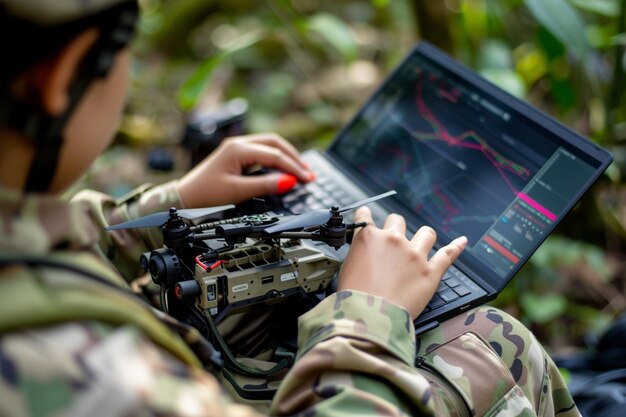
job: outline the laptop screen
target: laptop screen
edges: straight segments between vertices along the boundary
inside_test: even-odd
[[[609,163],[610,155],[573,132],[491,85],[427,45],[421,45],[403,62],[335,141],[330,152],[372,183],[374,191],[394,189],[398,192],[396,200],[417,224],[427,224],[436,229],[442,243],[464,234],[470,240],[463,259],[501,278],[510,277],[533,252]]]

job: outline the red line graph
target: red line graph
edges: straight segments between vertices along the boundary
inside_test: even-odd
[[[434,131],[433,133],[413,131],[409,133],[421,140],[441,140],[445,142],[450,146],[456,146],[475,150],[484,154],[484,155],[494,167],[515,195],[519,192],[507,177],[504,171],[510,172],[522,178],[528,178],[531,174],[530,170],[520,165],[513,162],[501,155],[496,151],[472,129],[466,131],[458,135],[452,135],[438,119],[431,109],[426,104],[423,99],[423,78],[420,78],[417,83],[416,101],[419,113],[432,127]],[[468,141],[473,139],[474,143]]]
[[[441,210],[442,213],[447,213],[446,218],[442,222],[443,225],[447,225],[453,218],[461,213],[461,209],[454,205],[450,200],[446,194],[445,194],[437,188],[433,188],[433,195],[436,196],[439,201],[439,203],[443,206]]]

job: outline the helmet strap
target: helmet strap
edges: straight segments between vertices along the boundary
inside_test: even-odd
[[[25,131],[34,141],[34,156],[30,168],[25,187],[26,192],[44,192],[48,190],[56,173],[60,155],[64,140],[64,130],[69,119],[95,76],[85,76],[75,81],[71,89],[68,106],[62,115],[53,117],[41,112],[31,113],[26,119]]]

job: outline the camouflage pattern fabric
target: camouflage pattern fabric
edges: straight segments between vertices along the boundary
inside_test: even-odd
[[[440,327],[421,336],[417,341],[417,368],[413,365],[415,351],[397,343],[405,332],[414,330],[406,312],[380,299],[363,294],[342,292],[323,303],[333,303],[333,309],[313,310],[301,318],[299,338],[299,359],[288,380],[284,381],[272,407],[279,414],[290,414],[290,398],[305,399],[311,402],[334,395],[333,405],[343,410],[360,410],[360,415],[403,415],[400,411],[412,416],[489,416],[508,417],[553,416],[573,417],[580,415],[557,368],[533,335],[520,323],[505,312],[487,307],[476,309],[443,323]],[[389,319],[370,324],[367,319],[371,313],[350,317],[351,312],[358,309],[364,298],[371,312],[378,312]],[[315,366],[321,363],[333,363],[333,369],[319,375]],[[338,370],[348,371],[352,367],[357,370],[348,378]],[[376,359],[366,356],[363,352],[375,353]],[[387,402],[377,402],[372,393]],[[343,338],[343,347],[336,339]]]
[[[346,291],[331,296],[300,319],[298,360],[283,381],[271,407],[272,415],[329,416],[359,415],[414,416],[494,415],[511,417],[560,415],[569,417],[579,415],[555,367],[529,332],[512,318],[497,310],[481,309],[466,314],[419,338],[419,367],[415,368],[415,343],[412,323],[406,310],[374,296]],[[0,416],[17,416],[256,416],[260,411],[233,402],[212,375],[184,363],[168,349],[167,342],[156,343],[139,324],[110,323],[105,319],[68,319],[64,322],[46,323],[8,330],[0,334]],[[82,264],[86,252],[100,270],[111,266],[97,255],[113,253],[115,260],[138,259],[123,253],[126,248],[139,253],[159,242],[144,233],[124,232],[102,237],[99,231],[101,224],[115,223],[176,205],[175,183],[118,201],[96,193],[84,193],[73,203],[21,195],[0,189],[0,256],[62,256],[65,261]],[[48,271],[45,267],[9,266],[0,267],[0,286],[26,275],[34,282],[55,282],[82,278],[79,272]],[[42,307],[29,292],[0,291],[0,305],[19,300],[32,311]],[[108,304],[109,308],[118,308],[120,317],[132,315],[124,305]],[[47,303],[61,302],[62,297],[48,292]],[[104,288],[101,294],[85,292],[85,296],[109,298]],[[111,277],[109,281],[121,287],[126,285],[122,279]],[[1,324],[10,314],[0,316]]]
[[[147,184],[118,199],[113,198],[106,194],[90,190],[81,191],[71,200],[87,208],[89,217],[100,231],[97,250],[102,258],[111,262],[127,281],[133,280],[142,272],[138,261],[142,253],[162,246],[162,238],[159,228],[145,228],[122,230],[104,233],[104,227],[121,223],[157,212],[167,211],[172,207],[179,209],[185,208],[178,192],[178,181],[172,181],[156,187]]]
[[[255,416],[255,411],[233,403],[224,395],[215,379],[203,371],[186,366],[158,347],[135,328],[128,326],[114,328],[97,322],[82,322],[18,332],[0,337],[0,361],[2,368],[0,379],[0,414],[4,416],[77,416]]]
[[[528,329],[505,312],[489,307],[482,307],[463,314],[445,322],[438,328],[423,335],[418,341],[418,363],[433,386],[436,415],[447,415],[451,403],[461,403],[448,394],[451,389],[461,394],[463,401],[469,408],[471,415],[526,416],[576,416],[580,415],[556,366],[540,344]],[[461,412],[450,415],[466,415]]]

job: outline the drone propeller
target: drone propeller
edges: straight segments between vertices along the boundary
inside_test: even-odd
[[[133,220],[112,226],[106,227],[105,230],[109,231],[114,230],[138,228],[153,227],[163,226],[173,215],[190,220],[196,219],[227,210],[235,207],[234,204],[214,207],[193,209],[186,209],[178,210],[172,209],[168,212],[161,212],[155,213]]]
[[[272,234],[284,232],[292,230],[301,229],[308,227],[321,225],[327,223],[334,213],[341,213],[355,209],[359,207],[389,196],[397,194],[395,190],[391,190],[391,191],[368,198],[341,208],[335,211],[322,209],[313,211],[298,215],[280,222],[271,227],[264,229],[264,233],[268,234]]]

